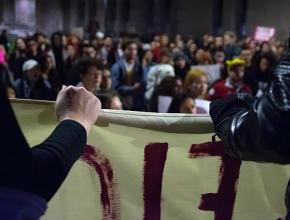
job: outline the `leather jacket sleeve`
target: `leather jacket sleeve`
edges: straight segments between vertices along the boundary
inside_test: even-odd
[[[215,131],[217,135],[221,138],[224,143],[227,153],[231,156],[244,160],[263,162],[271,162],[285,164],[290,163],[290,74],[290,51],[286,56],[280,61],[275,71],[274,80],[265,94],[261,97],[256,99],[246,94],[238,94],[219,100],[212,102],[210,108],[210,114],[213,120]]]

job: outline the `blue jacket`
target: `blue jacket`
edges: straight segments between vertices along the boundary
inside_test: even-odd
[[[144,71],[142,67],[139,63],[136,62],[134,66],[134,83],[139,83],[141,84],[141,88],[137,93],[134,89],[133,85],[126,85],[125,82],[125,78],[124,76],[126,71],[124,62],[124,58],[120,60],[113,65],[111,69],[112,83],[113,87],[117,90],[120,95],[124,97],[128,96],[132,96],[133,100],[133,104],[132,109],[129,110],[141,111],[145,110],[144,98],[144,94],[146,86],[145,80]]]
[[[50,84],[47,80],[41,79],[39,79],[34,89],[31,88],[28,83],[26,79],[23,77],[24,78],[20,78],[14,81],[14,87],[16,92],[16,96],[17,98],[28,99],[48,100],[55,100],[56,96],[54,93],[52,88]]]

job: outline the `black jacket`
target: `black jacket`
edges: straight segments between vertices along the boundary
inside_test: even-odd
[[[70,120],[66,120],[60,123],[46,140],[36,147],[30,148],[23,135],[15,117],[9,102],[5,94],[5,81],[0,76],[0,141],[0,188],[10,188],[34,194],[43,198],[48,202],[58,189],[70,170],[75,161],[79,158],[83,151],[85,146],[87,137],[85,128],[75,121]]]
[[[231,156],[244,160],[263,162],[269,162],[283,164],[290,164],[290,137],[289,133],[290,127],[290,51],[286,56],[280,61],[275,71],[274,78],[269,88],[263,96],[258,99],[256,99],[246,94],[238,94],[219,100],[212,102],[210,108],[210,114],[213,120],[216,133],[223,141],[227,153]],[[290,191],[289,184],[286,196],[286,203],[289,213],[290,209]]]

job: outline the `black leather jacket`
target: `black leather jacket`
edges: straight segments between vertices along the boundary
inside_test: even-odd
[[[262,162],[269,162],[283,164],[290,164],[290,51],[280,61],[275,71],[274,79],[267,91],[262,97],[256,99],[246,94],[238,94],[219,100],[212,102],[210,108],[210,114],[213,120],[216,134],[221,138],[224,143],[227,153],[231,156],[244,160]],[[289,214],[290,211],[290,183],[286,193],[286,203]]]

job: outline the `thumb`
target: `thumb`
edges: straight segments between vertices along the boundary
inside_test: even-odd
[[[67,86],[66,85],[62,85],[61,91],[67,88]]]

